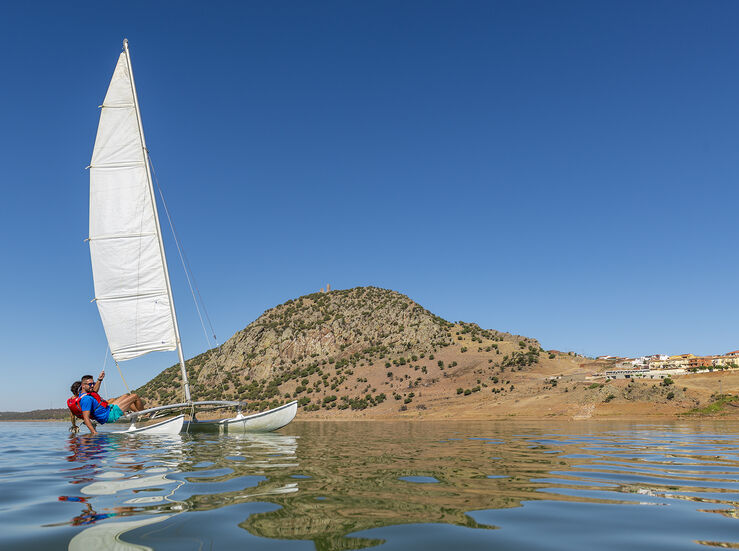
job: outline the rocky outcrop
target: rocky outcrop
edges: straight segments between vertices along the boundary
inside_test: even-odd
[[[269,310],[218,348],[210,350],[186,362],[193,396],[198,400],[219,399],[239,399],[251,401],[255,409],[299,398],[306,409],[361,409],[382,403],[389,395],[377,390],[377,384],[364,389],[368,377],[381,381],[392,390],[398,385],[389,384],[394,375],[386,370],[394,365],[401,371],[420,371],[427,384],[434,378],[429,369],[443,370],[442,361],[433,358],[445,349],[457,348],[457,356],[467,350],[458,341],[485,344],[486,352],[502,362],[501,349],[510,348],[531,362],[540,349],[536,340],[481,328],[474,324],[453,323],[436,316],[406,296],[394,291],[371,287],[358,287],[351,289],[317,293],[290,300]],[[138,390],[154,405],[181,400],[181,380],[179,366],[171,366]],[[454,366],[464,367],[463,361],[453,361]],[[400,380],[406,382],[406,373]]]

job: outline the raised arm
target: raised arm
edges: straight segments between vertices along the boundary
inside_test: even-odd
[[[93,388],[94,392],[98,393],[99,395],[99,391],[101,384],[102,381],[105,376],[105,373],[103,369],[100,374]]]

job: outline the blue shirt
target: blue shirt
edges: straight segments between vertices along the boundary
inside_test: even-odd
[[[103,424],[107,422],[109,413],[110,407],[104,407],[96,400],[87,393],[80,398],[80,409],[82,412],[86,411],[90,411],[92,416],[98,423]]]

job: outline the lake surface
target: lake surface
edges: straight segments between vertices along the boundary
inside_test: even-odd
[[[739,423],[700,421],[652,425],[620,422],[533,423],[507,422],[295,422],[278,433],[258,435],[185,435],[169,438],[104,434],[70,437],[65,423],[0,423],[0,549],[191,550],[211,549],[342,550],[369,548],[443,550],[454,549],[599,550],[739,548]]]

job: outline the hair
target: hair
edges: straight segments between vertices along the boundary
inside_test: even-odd
[[[95,378],[91,375],[84,375],[81,377],[81,381],[85,380],[86,379],[93,379]]]
[[[75,396],[77,396],[79,392],[79,390],[81,386],[81,381],[76,381],[71,385],[70,389],[71,393]]]

